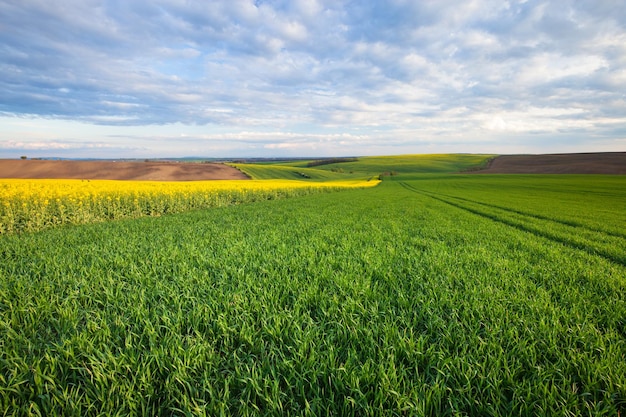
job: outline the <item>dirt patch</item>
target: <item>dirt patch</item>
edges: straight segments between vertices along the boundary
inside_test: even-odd
[[[83,161],[29,160],[11,160],[5,159],[0,161],[0,178],[43,179],[83,179],[176,181],[215,180],[240,180],[249,179],[246,175],[234,168],[224,164],[216,163],[187,163],[165,162],[143,162]]]
[[[626,152],[613,152],[611,153],[588,153],[566,154],[522,155],[504,155],[494,158],[484,170],[475,171],[475,173],[540,174],[601,174],[626,175]]]

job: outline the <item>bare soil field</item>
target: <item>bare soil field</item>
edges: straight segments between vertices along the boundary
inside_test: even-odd
[[[82,179],[131,180],[176,181],[249,179],[246,175],[234,168],[224,164],[217,163],[139,162],[90,161],[40,160],[17,160],[1,159],[0,164],[0,178],[41,179]]]
[[[504,155],[494,158],[486,169],[473,172],[478,173],[542,174],[605,174],[626,175],[626,152],[612,152],[610,153],[588,153],[566,154],[522,155]]]

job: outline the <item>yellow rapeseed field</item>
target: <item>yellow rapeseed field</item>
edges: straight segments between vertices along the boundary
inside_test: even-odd
[[[275,199],[327,191],[374,186],[378,181],[354,181],[306,182],[290,180],[232,180],[177,182],[93,180],[44,180],[0,179],[0,234],[24,231],[34,231],[56,225],[89,223],[113,219],[152,216],[203,208],[216,207],[262,200]]]

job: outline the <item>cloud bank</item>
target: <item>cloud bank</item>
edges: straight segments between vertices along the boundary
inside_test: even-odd
[[[321,0],[221,0],[209,2],[174,0],[140,0],[129,2],[114,0],[6,0],[0,3],[0,153],[7,155],[23,151],[53,154],[59,150],[78,156],[96,152],[103,156],[203,156],[348,155],[436,152],[510,152],[623,151],[626,135],[626,8],[617,1],[500,1],[425,1],[391,0],[384,2]]]

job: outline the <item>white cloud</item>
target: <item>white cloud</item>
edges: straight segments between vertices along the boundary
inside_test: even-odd
[[[549,53],[542,53],[527,61],[526,65],[521,69],[518,79],[523,85],[531,84],[544,83],[568,77],[586,77],[591,75],[600,69],[608,67],[605,59],[599,56],[588,55],[580,56],[562,56],[561,54]]]

